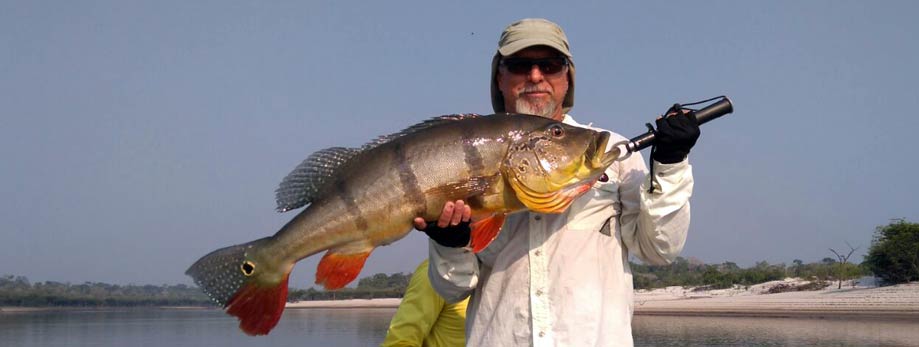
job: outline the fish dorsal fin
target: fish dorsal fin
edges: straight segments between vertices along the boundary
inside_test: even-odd
[[[277,211],[284,212],[302,207],[310,203],[321,195],[325,187],[340,167],[360,153],[369,150],[396,139],[411,134],[445,123],[471,118],[482,117],[476,114],[455,114],[436,117],[411,126],[397,133],[378,137],[359,148],[334,147],[321,150],[312,154],[288,174],[282,181],[276,191]]]
[[[318,151],[312,154],[289,173],[282,181],[276,191],[277,211],[284,212],[305,206],[321,195],[324,188],[342,165],[362,151],[360,149],[340,147],[333,147]]]
[[[420,123],[411,126],[399,132],[387,135],[381,136],[374,140],[369,142],[361,147],[361,150],[366,150],[377,147],[383,144],[394,140],[401,137],[421,131],[438,125],[454,121],[472,118],[482,117],[477,114],[452,114],[432,118]]]

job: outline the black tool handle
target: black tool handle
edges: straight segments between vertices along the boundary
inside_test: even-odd
[[[729,114],[733,112],[733,107],[731,102],[726,96],[724,98],[713,104],[694,112],[695,113],[698,125],[701,125],[722,116]]]
[[[713,104],[698,110],[695,113],[698,125],[701,125],[717,118],[733,112],[733,107],[731,102],[726,96]],[[639,151],[652,145],[655,139],[655,135],[652,129],[650,131],[630,139],[626,147],[629,152],[634,152]]]

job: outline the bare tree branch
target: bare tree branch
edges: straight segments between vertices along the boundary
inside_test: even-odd
[[[859,247],[852,247],[846,240],[846,244],[851,250],[844,256],[832,248],[828,249],[836,256],[839,261],[839,265],[837,266],[838,270],[838,289],[841,289],[841,283],[844,276],[845,266],[848,262],[848,260],[851,256]]]

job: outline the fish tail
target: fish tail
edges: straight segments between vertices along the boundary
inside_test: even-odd
[[[263,259],[259,257],[270,237],[216,250],[198,260],[186,272],[203,291],[216,302],[224,307],[227,313],[237,317],[240,322],[240,329],[250,335],[265,335],[275,326],[280,319],[287,299],[289,274],[294,264],[279,265],[270,259]]]
[[[280,283],[268,286],[264,286],[258,283],[246,283],[233,297],[226,307],[226,312],[239,318],[241,330],[250,335],[266,335],[274,328],[280,319],[284,309],[288,293],[288,285],[289,271]]]

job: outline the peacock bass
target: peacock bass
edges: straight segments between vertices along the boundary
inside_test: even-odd
[[[312,154],[283,179],[277,191],[278,210],[287,211],[309,205],[272,236],[216,250],[198,260],[186,272],[202,290],[240,320],[240,328],[249,335],[267,334],[279,321],[286,302],[289,274],[297,261],[326,250],[317,267],[316,282],[328,289],[342,288],[357,277],[369,255],[376,247],[394,242],[406,236],[412,229],[412,220],[419,216],[427,220],[436,220],[446,202],[463,199],[473,208],[471,246],[474,252],[482,251],[496,236],[507,214],[526,209],[542,213],[561,213],[580,195],[586,192],[616,156],[605,153],[610,134],[564,124],[544,117],[514,114],[456,115],[438,117],[410,127],[398,133],[381,137],[359,148],[332,147]]]

